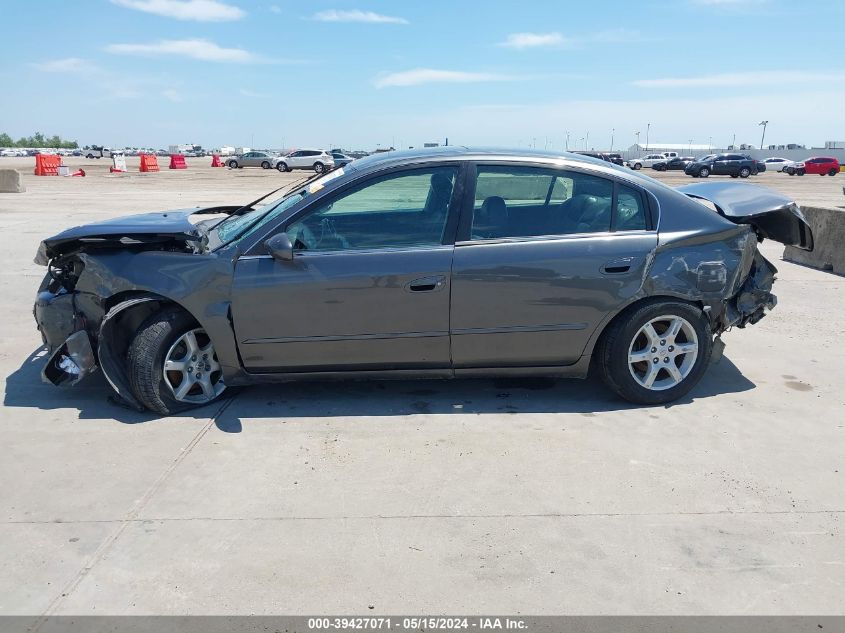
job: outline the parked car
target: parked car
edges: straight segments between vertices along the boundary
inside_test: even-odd
[[[301,149],[292,152],[282,157],[279,167],[280,171],[290,171],[294,169],[304,169],[313,170],[317,175],[334,168],[334,161],[331,155],[324,150],[305,149]]]
[[[679,170],[683,171],[686,167],[693,159],[689,159],[678,157],[667,159],[663,161],[654,163],[651,168],[658,171]]]
[[[689,176],[706,178],[712,175],[729,175],[733,177],[747,178],[751,175],[755,175],[759,172],[757,161],[747,156],[739,154],[718,154],[709,156],[688,164],[684,171]]]
[[[257,151],[248,151],[248,152],[227,158],[225,164],[231,169],[246,167],[260,167],[264,169],[276,168],[280,171],[285,171],[282,165],[282,159],[267,152]]]
[[[346,155],[341,152],[331,152],[331,155],[334,162],[334,167],[343,167],[355,160],[351,157]]]
[[[674,158],[674,156],[668,157],[663,154],[650,154],[643,157],[628,160],[628,166],[634,170],[639,170],[645,167],[650,167],[659,162],[663,162],[667,160],[667,158]]]
[[[830,157],[812,157],[787,168],[787,174],[792,175],[817,174],[823,176],[827,175],[834,176],[840,172],[840,164],[836,158]]]
[[[608,162],[613,162],[610,158],[609,154],[603,152],[587,151],[573,151],[572,153],[583,156],[594,158]]]
[[[125,403],[165,414],[215,400],[230,386],[308,378],[443,377],[506,375],[586,376],[592,367],[618,396],[640,404],[666,403],[685,395],[704,374],[725,330],[756,324],[777,302],[771,292],[776,270],[757,249],[758,240],[771,239],[812,251],[813,236],[796,203],[774,191],[743,183],[696,183],[677,191],[651,178],[566,154],[450,148],[396,152],[356,160],[345,168],[298,183],[274,201],[147,214],[74,227],[41,242],[35,262],[49,268],[38,290],[34,316],[49,353],[42,377],[56,384],[74,385],[98,367]]]
[[[762,163],[766,165],[767,169],[778,172],[781,172],[785,171],[787,167],[794,166],[795,162],[789,159],[778,157],[771,157],[763,160]]]
[[[607,159],[611,162],[618,165],[623,166],[625,162],[621,154],[617,153],[607,153]]]

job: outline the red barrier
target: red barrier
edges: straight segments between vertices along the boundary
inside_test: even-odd
[[[159,168],[156,155],[152,154],[139,154],[140,160],[140,165],[139,172],[158,172]]]
[[[211,167],[224,167],[224,166],[218,154],[213,154],[212,157]]]
[[[184,155],[179,154],[171,155],[169,169],[187,169],[187,164],[186,164]]]
[[[34,173],[37,176],[54,176],[58,175],[58,168],[61,164],[61,156],[38,154],[35,156],[36,162]]]

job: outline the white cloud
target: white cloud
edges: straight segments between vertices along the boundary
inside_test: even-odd
[[[277,5],[273,5],[269,6],[269,11],[276,14],[281,14],[282,12],[282,8]]]
[[[680,77],[649,79],[643,79],[632,82],[634,86],[649,88],[719,87],[741,87],[770,85],[788,87],[792,84],[801,83],[819,83],[843,81],[845,77],[842,73],[820,73],[796,71],[758,71],[754,72],[728,73],[691,77]]]
[[[201,39],[191,39],[187,40],[163,40],[155,43],[139,44],[110,44],[104,49],[110,53],[141,56],[154,56],[171,55],[179,57],[186,57],[203,61],[239,63],[246,63],[259,61],[253,54],[243,49],[235,48],[224,48],[210,41]]]
[[[110,0],[116,5],[144,12],[182,20],[209,22],[231,21],[241,19],[246,13],[239,8],[218,0]]]
[[[559,47],[569,42],[559,32],[543,33],[538,33],[523,32],[509,34],[504,41],[499,43],[499,46],[521,50],[526,48],[551,47]]]
[[[369,11],[353,10],[336,10],[332,9],[318,12],[311,17],[312,20],[326,22],[346,22],[369,23],[382,23],[405,24],[410,23],[405,18],[393,16],[389,16]]]
[[[375,79],[374,83],[377,88],[403,86],[414,86],[431,83],[470,83],[504,81],[509,81],[514,79],[513,77],[496,73],[473,72],[427,69],[416,69],[400,72],[383,74]]]
[[[79,58],[73,57],[47,61],[33,64],[33,67],[43,72],[77,74],[89,74],[101,71],[96,65],[86,60]]]

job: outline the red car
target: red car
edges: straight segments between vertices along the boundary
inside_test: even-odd
[[[787,174],[792,175],[817,174],[822,176],[826,175],[833,176],[840,172],[840,164],[836,158],[830,157],[812,157],[787,168]]]

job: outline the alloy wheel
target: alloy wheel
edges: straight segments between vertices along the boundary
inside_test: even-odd
[[[649,321],[638,330],[629,345],[628,358],[629,371],[639,385],[653,391],[662,391],[674,387],[682,382],[692,370],[698,356],[698,338],[694,328],[686,319],[676,315],[661,315]]]
[[[182,402],[194,404],[202,404],[210,401],[219,396],[225,389],[221,368],[211,340],[202,328],[196,328],[185,333],[175,341],[166,354],[163,366],[163,374],[165,382],[176,400]]]

